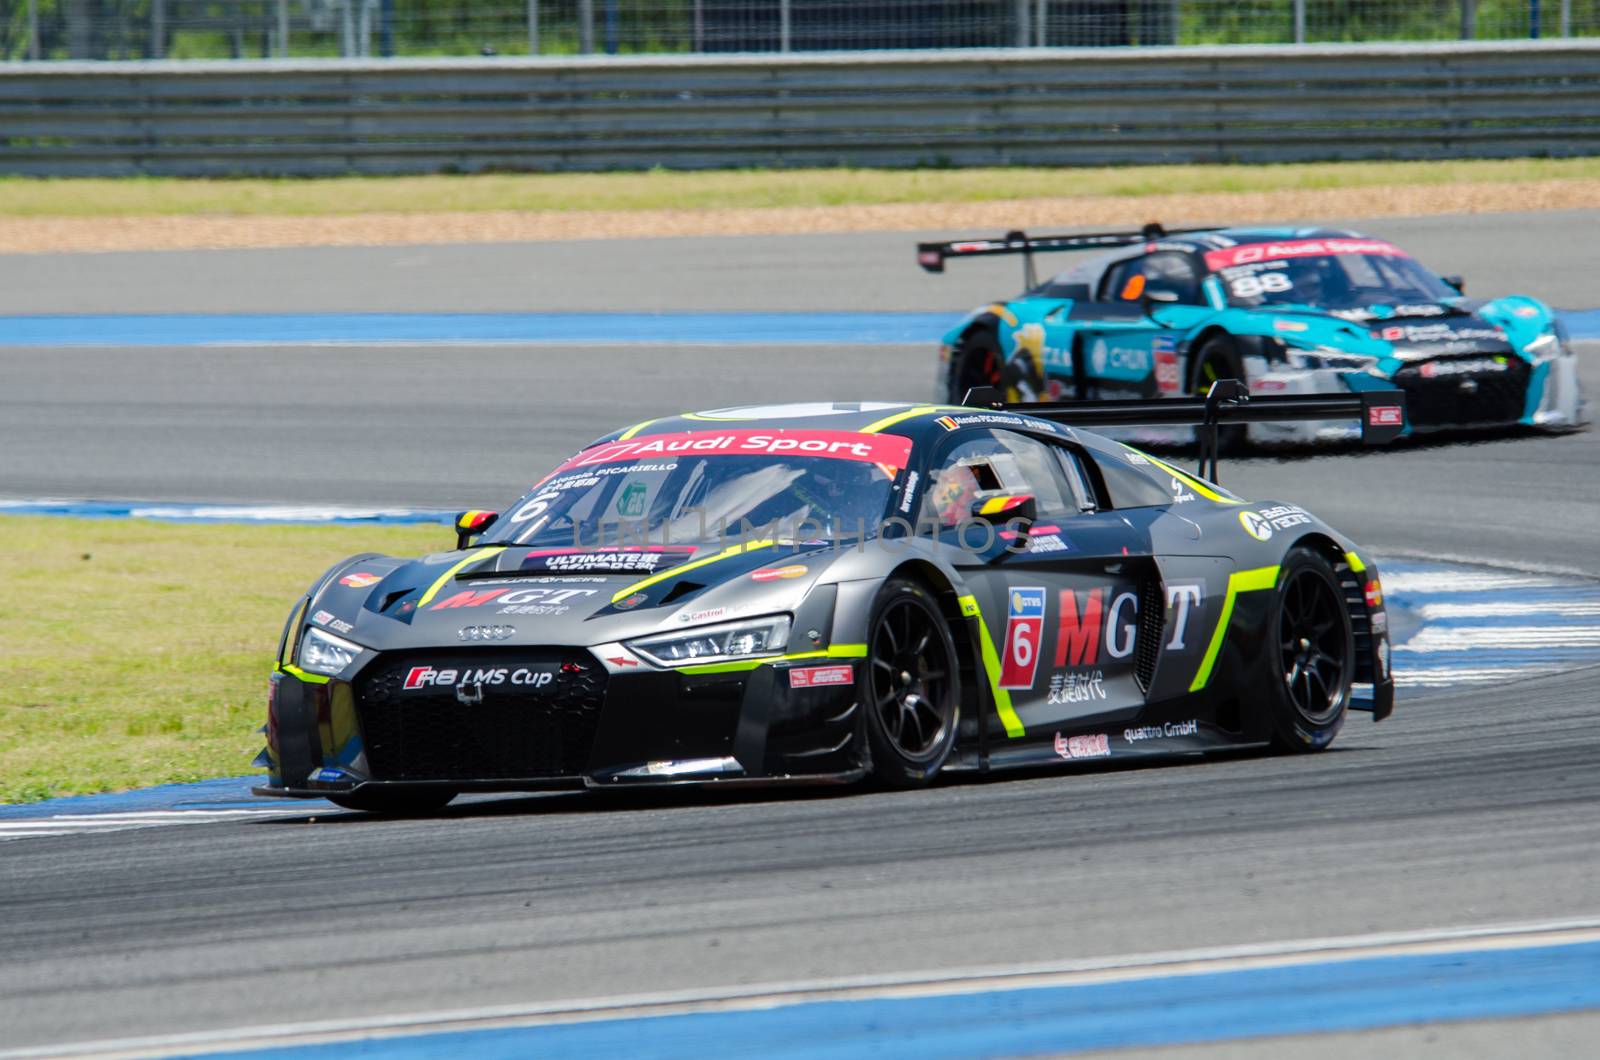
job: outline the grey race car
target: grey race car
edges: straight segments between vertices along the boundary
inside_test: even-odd
[[[1293,503],[1241,501],[1207,479],[1082,428],[1133,423],[1188,424],[1216,433],[1217,424],[1360,415],[1370,441],[1386,441],[1404,429],[1403,399],[1395,391],[1316,398],[1231,396],[1220,387],[1210,399],[1003,406],[976,392],[965,407],[870,403],[723,409],[640,424],[598,440],[555,469],[503,515],[469,511],[458,522],[458,548],[413,560],[367,554],[338,563],[311,586],[286,623],[272,677],[263,795],[328,798],[348,808],[417,812],[441,806],[460,791],[860,780],[914,786],[947,772],[1117,760],[1265,744],[1297,752],[1328,747],[1351,708],[1387,716],[1393,700],[1379,572],[1357,544]]]

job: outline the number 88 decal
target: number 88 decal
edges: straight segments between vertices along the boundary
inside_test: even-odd
[[[1232,294],[1237,297],[1253,297],[1266,293],[1283,293],[1292,289],[1292,283],[1287,275],[1280,271],[1241,276],[1229,281],[1229,287]]]

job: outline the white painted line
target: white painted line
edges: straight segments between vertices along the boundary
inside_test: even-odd
[[[1425,627],[1403,644],[1394,646],[1398,651],[1423,653],[1445,651],[1457,651],[1470,648],[1519,649],[1558,647],[1600,647],[1600,626],[1493,626],[1459,628]]]
[[[164,810],[115,812],[99,814],[64,814],[41,818],[6,820],[0,818],[0,840],[117,831],[173,825],[188,825],[257,818],[295,816],[309,812],[303,807],[286,806],[279,808],[250,808],[215,810]]]
[[[294,807],[262,807],[258,809],[223,810],[125,810],[113,813],[60,813],[49,820],[68,821],[101,821],[188,820],[201,821],[233,817],[260,817],[277,813],[295,813]]]
[[[41,831],[21,833],[12,833],[4,831],[0,831],[0,840],[8,840],[28,838],[35,838],[47,836],[57,836],[71,834],[65,831]]]
[[[1397,687],[1446,686],[1459,684],[1482,683],[1502,681],[1517,677],[1530,677],[1559,672],[1561,667],[1550,666],[1546,667],[1519,667],[1460,669],[1446,667],[1440,668],[1410,669],[1396,668],[1392,675]]]
[[[1429,603],[1414,609],[1422,618],[1429,619],[1546,615],[1561,616],[1600,616],[1600,599],[1592,600],[1533,602]]]
[[[1381,579],[1386,593],[1488,592],[1512,589],[1557,587],[1563,584],[1555,578],[1533,575],[1503,573],[1423,570],[1393,573],[1381,572]]]
[[[179,1034],[114,1039],[0,1051],[0,1060],[32,1060],[43,1057],[144,1056],[223,1052],[426,1033],[657,1016],[691,1012],[750,1010],[820,1001],[942,995],[1046,986],[1074,985],[1354,960],[1363,958],[1571,944],[1600,940],[1600,917],[1382,933],[1093,958],[1047,964],[985,967],[681,991],[350,1019],[288,1023]]]
[[[250,817],[295,814],[296,810],[286,807],[280,809],[209,811],[186,811],[180,810],[108,813],[100,814],[64,814],[41,818],[25,818],[13,820],[0,819],[0,828],[51,826],[70,827],[101,827],[115,825],[142,824],[194,823]]]

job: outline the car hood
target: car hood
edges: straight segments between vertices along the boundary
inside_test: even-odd
[[[1484,313],[1485,305],[1449,305],[1441,303],[1399,307],[1379,306],[1355,310],[1323,310],[1311,307],[1277,306],[1237,310],[1229,329],[1276,338],[1288,345],[1309,349],[1327,347],[1354,354],[1388,358],[1403,362],[1457,354],[1513,354],[1517,348],[1498,314]]]
[[[370,648],[384,650],[484,642],[504,644],[592,646],[668,630],[794,610],[836,555],[825,546],[756,542],[748,545],[671,549],[576,549],[482,548],[436,554],[412,560],[383,557],[360,558],[332,572],[314,594],[305,621]]]

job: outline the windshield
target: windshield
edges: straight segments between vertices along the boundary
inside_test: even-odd
[[[784,540],[873,537],[886,513],[892,479],[909,457],[911,441],[897,436],[811,430],[714,430],[601,444],[576,455],[540,483],[486,534],[481,543],[588,548],[649,545],[715,545],[763,537]]]
[[[1273,243],[1245,244],[1205,253],[1206,264],[1221,280],[1229,305],[1245,307],[1268,305],[1305,305],[1334,310],[1348,310],[1421,303],[1434,303],[1458,297],[1453,290],[1398,248],[1379,240],[1325,238]]]

